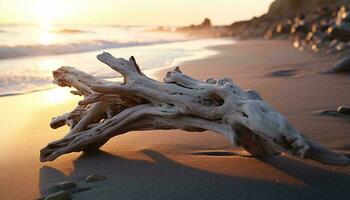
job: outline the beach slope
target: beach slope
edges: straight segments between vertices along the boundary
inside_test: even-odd
[[[309,161],[298,160],[284,155],[267,158],[253,158],[240,149],[232,148],[224,137],[210,132],[198,133],[191,133],[175,130],[163,131],[132,132],[111,139],[99,152],[87,154],[77,153],[63,156],[53,162],[39,163],[39,152],[47,143],[60,138],[66,133],[67,129],[51,130],[49,124],[52,117],[68,111],[73,108],[78,99],[74,97],[65,89],[55,89],[30,94],[0,98],[1,121],[0,148],[0,199],[33,199],[45,196],[55,191],[55,184],[64,181],[75,181],[77,186],[72,195],[73,199],[227,199],[346,199],[350,194],[350,168],[328,166]],[[288,118],[290,122],[304,134],[330,148],[350,154],[350,119],[320,115],[319,111],[333,109],[340,105],[350,103],[350,80],[348,75],[326,75],[318,72],[326,69],[338,60],[333,56],[322,56],[307,52],[301,52],[295,49],[286,41],[266,41],[257,40],[240,42],[230,45],[214,47],[218,54],[204,59],[182,63],[180,67],[183,72],[197,79],[228,77],[244,89],[255,88],[267,102]],[[90,183],[84,182],[84,178],[91,174],[105,175],[106,180]],[[164,77],[166,70],[161,70],[154,75],[160,80]]]

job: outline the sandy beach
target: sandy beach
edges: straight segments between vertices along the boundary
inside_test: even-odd
[[[210,132],[190,133],[177,130],[163,131],[131,132],[114,138],[102,147],[101,151],[91,154],[75,153],[63,156],[52,162],[40,163],[39,152],[47,143],[62,138],[68,129],[64,128],[53,130],[49,127],[51,118],[68,111],[74,107],[79,98],[69,94],[69,90],[60,88],[56,89],[0,98],[1,121],[0,126],[0,199],[7,200],[35,199],[50,194],[55,190],[53,186],[62,181],[75,181],[80,189],[73,191],[72,199],[241,199],[346,199],[350,194],[350,168],[323,165],[310,161],[300,160],[283,155],[266,158],[253,158],[241,149],[232,148],[224,137]],[[305,135],[330,148],[350,155],[350,126],[349,119],[318,115],[319,111],[333,109],[350,102],[350,80],[348,75],[328,75],[319,73],[338,61],[336,56],[317,54],[306,51],[301,52],[291,46],[288,41],[274,40],[267,41],[259,40],[239,41],[231,45],[212,47],[220,53],[212,57],[181,63],[180,68],[186,74],[201,80],[211,77],[230,77],[243,89],[255,88],[267,102],[288,118],[289,121]],[[85,183],[84,178],[90,174],[99,174],[108,178],[95,183]],[[154,75],[161,81],[167,71],[161,70]]]

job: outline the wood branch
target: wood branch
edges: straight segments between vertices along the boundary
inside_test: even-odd
[[[133,57],[128,60],[120,58],[114,58],[110,53],[104,53],[97,56],[100,61],[106,64],[124,76],[124,82],[109,82],[92,76],[70,67],[62,67],[53,72],[56,83],[61,86],[73,87],[77,90],[74,94],[83,95],[84,99],[79,102],[76,109],[59,117],[54,118],[51,123],[52,128],[57,128],[63,125],[68,125],[72,130],[62,139],[51,143],[41,150],[41,161],[51,161],[64,154],[74,152],[98,149],[112,137],[132,131],[140,130],[171,129],[179,129],[187,131],[202,131],[209,130],[226,136],[232,145],[241,146],[253,156],[270,156],[283,152],[302,158],[308,158],[325,164],[346,165],[350,163],[348,158],[342,154],[330,150],[306,138],[288,122],[286,118],[276,111],[262,99],[258,92],[254,90],[243,91],[228,78],[218,79],[209,78],[205,81],[199,81],[183,74],[178,67],[174,70],[167,73],[163,83],[152,79],[143,74]]]

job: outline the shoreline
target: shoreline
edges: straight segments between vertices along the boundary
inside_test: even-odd
[[[0,195],[1,199],[33,199],[50,194],[55,184],[64,181],[74,181],[81,187],[87,187],[89,190],[72,194],[73,199],[177,199],[181,198],[194,199],[232,199],[238,196],[242,199],[309,199],[313,198],[324,199],[342,199],[350,194],[348,187],[350,183],[350,168],[323,165],[307,160],[298,160],[284,155],[267,158],[250,158],[240,149],[232,148],[224,137],[210,132],[190,133],[177,130],[161,131],[135,131],[113,138],[102,147],[101,151],[93,154],[74,153],[63,156],[53,162],[39,163],[39,152],[47,143],[62,138],[69,129],[63,128],[54,130],[49,127],[50,118],[62,114],[73,108],[79,97],[69,94],[69,88],[56,88],[52,90],[0,98],[0,110],[6,114],[1,117],[1,131],[0,138],[3,143],[0,149]],[[350,101],[350,81],[346,75],[329,75],[319,74],[320,70],[327,68],[337,60],[332,57],[326,57],[296,50],[286,41],[240,41],[234,44],[213,47],[219,54],[202,59],[181,63],[180,68],[185,74],[204,81],[208,77],[229,77],[243,89],[255,88],[267,102],[288,118],[290,122],[304,134],[326,146],[350,155],[349,134],[350,125],[346,119],[315,115],[315,111],[332,108]],[[84,178],[91,173],[106,176],[106,180],[94,183],[84,183]],[[166,68],[154,73],[159,81],[165,76]]]
[[[140,61],[142,65],[146,64],[143,69],[145,71],[149,71],[150,74],[167,67],[175,65],[184,61],[200,59],[211,55],[215,55],[217,53],[209,48],[209,47],[224,44],[230,44],[236,42],[231,38],[204,38],[200,39],[189,39],[185,41],[178,41],[147,45],[130,47],[106,49],[103,51],[108,51],[121,57],[129,58],[133,49],[136,59]],[[121,78],[121,75],[110,70],[95,58],[97,54],[102,53],[102,51],[92,51],[85,53],[58,55],[56,59],[51,56],[42,56],[36,57],[32,60],[25,58],[16,59],[12,60],[11,65],[18,66],[28,65],[28,62],[33,63],[44,63],[43,66],[39,65],[29,71],[40,67],[41,71],[38,69],[37,73],[47,74],[61,66],[73,66],[77,67],[81,70],[101,77],[105,79],[112,79],[110,80]],[[29,81],[25,90],[14,80],[11,79],[12,74],[17,71],[22,69],[18,67],[10,73],[7,78],[6,70],[2,78],[5,78],[5,83],[16,89],[11,89],[7,91],[3,91],[6,85],[0,88],[1,93],[0,98],[8,96],[20,95],[57,88],[55,85],[47,81],[47,77],[43,77],[29,74],[29,79],[32,76],[37,79],[43,81],[42,85]],[[102,73],[100,74],[96,73],[91,67],[86,67],[86,65],[96,65],[101,69]],[[163,61],[160,56],[164,56],[162,51],[166,52],[167,50],[169,55]],[[145,51],[148,47],[155,55],[150,57],[149,52]],[[23,76],[19,75],[19,77],[25,79],[28,75],[24,74]],[[11,62],[11,60],[2,63],[3,66],[7,67],[6,62]],[[156,60],[156,55],[158,55],[160,61]],[[189,46],[188,45],[195,47],[181,47],[183,46]],[[67,58],[67,62],[63,61]],[[50,75],[51,81],[52,79],[52,75]],[[73,62],[70,65],[69,62]]]

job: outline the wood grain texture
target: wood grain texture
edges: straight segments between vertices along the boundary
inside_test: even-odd
[[[284,152],[300,158],[308,158],[325,164],[342,165],[349,165],[349,159],[342,154],[330,150],[306,138],[288,122],[286,118],[271,107],[268,103],[263,100],[256,90],[242,90],[228,78],[216,79],[210,78],[205,81],[199,81],[185,75],[177,68],[167,73],[162,83],[150,78],[143,74],[133,56],[128,60],[113,57],[110,53],[104,53],[97,56],[99,60],[121,74],[124,78],[124,82],[114,82],[106,81],[70,67],[62,67],[53,72],[55,83],[61,86],[75,87],[74,95],[82,95],[84,98],[73,111],[54,118],[50,124],[53,129],[67,124],[71,129],[65,137],[57,141],[52,142],[42,149],[40,158],[42,162],[51,161],[66,153],[98,149],[112,137],[132,131],[141,130],[170,129],[179,129],[187,131],[204,131],[208,130],[225,135],[233,145],[242,147],[254,156],[270,156]]]

